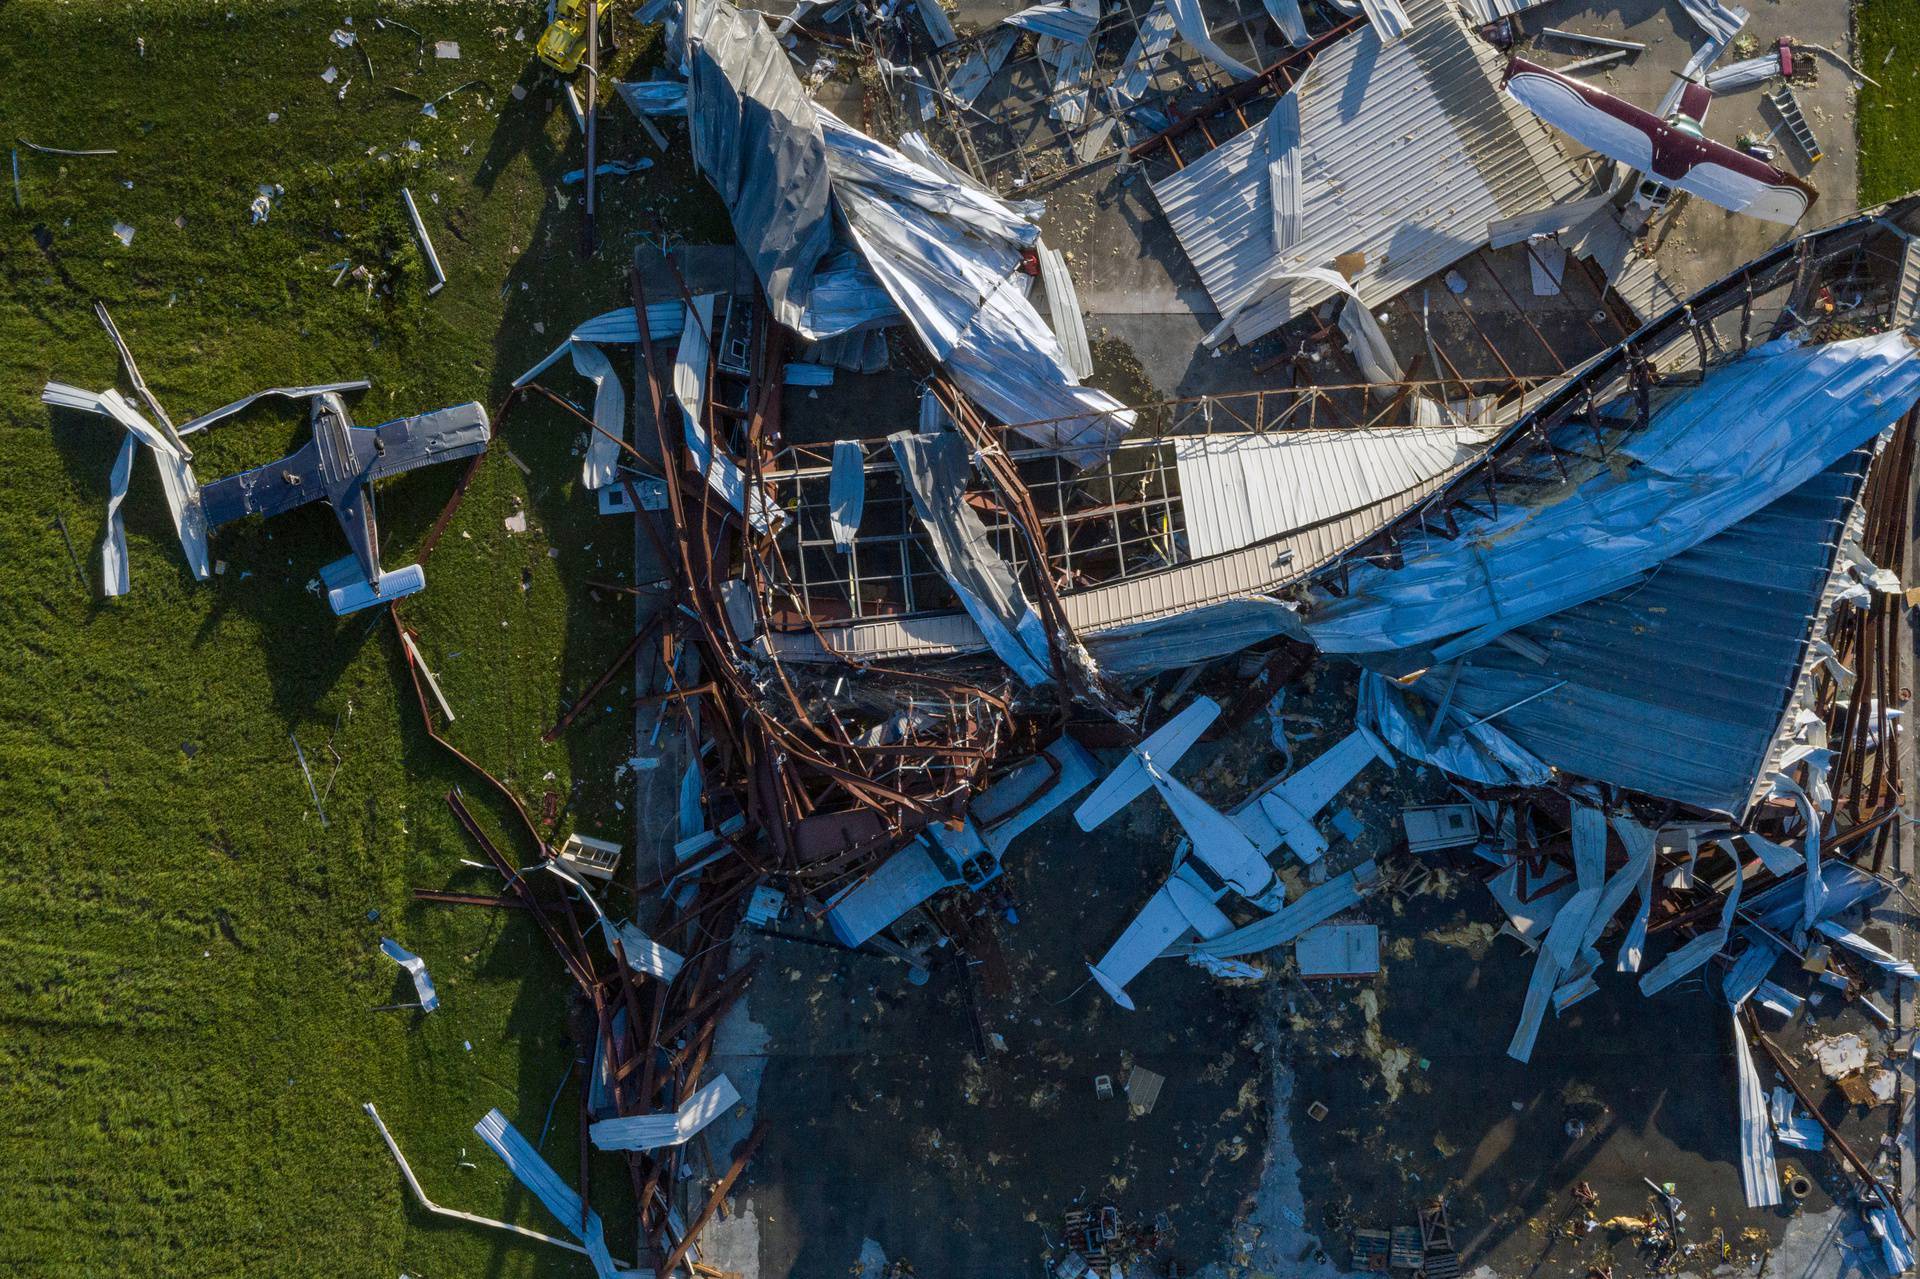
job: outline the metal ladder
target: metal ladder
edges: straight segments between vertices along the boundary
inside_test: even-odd
[[[1905,240],[1899,281],[1895,291],[1893,320],[1896,325],[1911,325],[1920,322],[1920,237],[1908,236]]]
[[[1796,143],[1810,164],[1816,164],[1823,158],[1823,152],[1789,84],[1783,82],[1767,94],[1767,100],[1772,105]]]

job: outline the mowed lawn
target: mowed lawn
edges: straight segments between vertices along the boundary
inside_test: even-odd
[[[360,1103],[373,1100],[441,1203],[558,1230],[470,1131],[496,1105],[534,1139],[574,1052],[565,1035],[569,992],[537,931],[513,912],[410,904],[410,886],[499,890],[447,812],[444,792],[459,785],[520,860],[533,855],[462,767],[424,735],[384,611],[335,619],[308,585],[345,547],[325,506],[221,530],[212,546],[225,571],[202,584],[187,574],[150,459],[139,457],[126,507],[132,592],[101,599],[99,550],[116,428],[39,402],[49,378],[97,389],[116,384],[116,359],[91,310],[103,299],[176,421],[264,388],[367,376],[374,388],[349,400],[363,425],[475,398],[489,406],[577,320],[626,303],[625,263],[652,220],[710,235],[726,224],[678,145],[660,157],[617,103],[606,114],[604,157],[655,156],[653,172],[608,182],[601,255],[577,256],[579,134],[531,57],[544,4],[15,3],[0,6],[0,144],[115,149],[116,156],[59,159],[18,147],[20,193],[0,192],[0,645],[0,1274],[27,1276],[503,1275],[588,1273],[574,1255],[429,1217],[413,1208]],[[513,785],[536,815],[553,793],[559,826],[630,839],[614,771],[629,754],[631,684],[616,682],[588,722],[553,747],[538,736],[631,636],[630,599],[586,586],[630,576],[632,522],[604,518],[577,482],[582,431],[552,406],[515,413],[429,563],[427,592],[402,606],[457,713],[451,739]],[[280,404],[194,438],[201,481],[281,456],[305,437],[301,412]],[[418,471],[381,489],[385,565],[407,564],[458,480],[456,465]],[[376,944],[386,934],[426,957],[444,1003],[432,1016],[372,1010],[412,995]],[[415,193],[450,281],[433,297],[400,203],[402,186]],[[544,1147],[571,1179],[578,1165],[571,1089]],[[624,26],[616,70],[657,56],[658,34]],[[296,737],[325,796],[323,825],[295,757]],[[583,403],[590,392],[563,364],[551,382]],[[619,1195],[604,1194],[616,1243],[627,1246]],[[266,186],[272,207],[256,226],[248,208]]]
[[[1879,84],[1865,86],[1860,93],[1857,134],[1860,151],[1860,203],[1869,206],[1920,189],[1920,4],[1912,0],[1863,0],[1856,8],[1856,30],[1861,69]]]

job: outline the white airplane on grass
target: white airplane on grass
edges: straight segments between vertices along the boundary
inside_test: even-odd
[[[1134,1006],[1124,987],[1142,969],[1190,931],[1211,939],[1234,927],[1216,903],[1230,890],[1270,913],[1286,906],[1285,890],[1266,858],[1284,843],[1305,863],[1320,859],[1328,846],[1312,820],[1374,757],[1391,765],[1391,753],[1374,735],[1360,727],[1306,766],[1268,782],[1230,813],[1221,813],[1168,772],[1219,714],[1219,705],[1200,696],[1134,748],[1075,811],[1077,823],[1091,832],[1150,787],[1158,790],[1190,839],[1190,848],[1179,853],[1173,872],[1097,964],[1088,965],[1095,981],[1123,1008]]]

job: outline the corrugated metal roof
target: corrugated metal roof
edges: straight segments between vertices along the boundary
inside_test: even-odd
[[[1405,492],[1474,458],[1487,440],[1486,433],[1468,428],[1380,428],[1342,431],[1182,437],[1173,441],[1190,552],[1198,559],[1326,521]]]
[[[1367,260],[1354,282],[1366,304],[1375,305],[1484,245],[1488,222],[1574,198],[1582,185],[1545,125],[1497,91],[1503,63],[1497,51],[1470,33],[1447,0],[1409,0],[1406,7],[1414,25],[1404,38],[1385,44],[1369,27],[1360,29],[1317,57],[1299,84],[1303,162],[1301,239],[1285,254],[1274,253],[1264,128],[1250,128],[1152,188],[1215,305],[1225,314],[1245,305],[1232,327],[1238,341],[1250,342],[1331,295],[1325,285],[1293,281],[1249,306],[1273,271],[1328,264],[1339,254],[1359,251]]]
[[[1646,582],[1521,628],[1515,634],[1547,650],[1545,665],[1497,645],[1466,658],[1452,702],[1471,718],[1492,714],[1534,693],[1552,689],[1494,721],[1514,741],[1565,772],[1741,817],[1799,676],[1811,620],[1820,608],[1839,543],[1872,453],[1863,448],[1750,517],[1670,560]]]

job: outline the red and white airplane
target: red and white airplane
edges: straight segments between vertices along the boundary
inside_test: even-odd
[[[1797,222],[1817,196],[1816,189],[1796,176],[1731,147],[1704,138],[1700,132],[1712,95],[1703,85],[1687,84],[1674,113],[1666,120],[1585,83],[1521,59],[1511,61],[1504,82],[1505,91],[1527,109],[1582,144],[1674,188],[1688,192],[1732,211],[1787,225]]]

